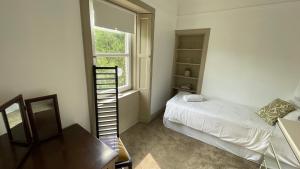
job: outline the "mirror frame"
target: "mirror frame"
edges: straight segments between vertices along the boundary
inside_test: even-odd
[[[31,125],[33,135],[33,139],[35,143],[37,143],[51,139],[60,135],[62,135],[62,128],[60,116],[59,109],[58,101],[56,93],[52,95],[49,95],[35,98],[27,99],[25,101],[29,118],[29,121]],[[51,100],[49,99],[53,100],[55,112],[55,114],[57,126],[58,131],[57,135],[52,136],[43,140],[40,140],[36,124],[36,119],[34,118],[34,114],[32,108],[32,103],[38,102],[40,101]]]
[[[3,119],[7,132],[7,134],[11,143],[13,143],[25,146],[29,146],[32,142],[32,141],[29,124],[28,121],[26,110],[24,103],[23,96],[21,95],[19,95],[12,99],[0,106],[0,111],[2,114]],[[12,134],[9,123],[8,118],[6,113],[6,109],[15,103],[19,104],[19,107],[22,120],[23,124],[24,131],[26,142],[23,142],[18,140],[14,140]]]

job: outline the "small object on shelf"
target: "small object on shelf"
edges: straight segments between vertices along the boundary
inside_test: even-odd
[[[191,70],[189,69],[185,69],[184,76],[189,77],[191,77]]]
[[[188,77],[183,75],[174,75],[174,77],[181,78],[194,80],[198,80],[198,78],[196,77],[191,77],[193,76]]]
[[[175,90],[180,91],[186,91],[192,93],[196,93],[196,91],[191,89],[192,90],[183,89],[180,87],[173,87]]]
[[[191,90],[192,86],[191,84],[184,84],[186,85],[181,85],[181,87],[179,88],[186,90]]]

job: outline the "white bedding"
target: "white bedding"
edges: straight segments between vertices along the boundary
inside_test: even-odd
[[[255,113],[257,109],[242,105],[221,100],[212,99],[202,102],[187,102],[183,100],[183,96],[190,93],[184,92],[179,92],[177,95],[167,102],[164,118],[172,122],[178,123],[214,136],[224,141],[232,143],[236,145],[244,147],[255,152],[269,156],[272,156],[269,149],[268,151],[269,140],[271,140],[279,156],[280,161],[284,162],[292,166],[299,166],[296,159],[293,155],[282,135],[279,128],[271,126],[266,123]]]
[[[212,99],[202,102],[185,102],[183,99],[183,95],[188,94],[185,92],[181,92],[167,102],[166,111],[163,117],[173,122],[179,123],[200,131],[210,134],[221,139],[221,140],[236,144],[238,145],[263,154],[267,149],[268,145],[268,141],[271,136],[273,128],[267,124],[255,114],[255,109],[248,107],[232,103],[219,100]]]
[[[164,122],[165,127],[166,127],[180,133],[199,140],[203,142],[214,146],[226,151],[253,162],[260,164],[262,159],[263,155],[254,151],[248,149],[225,141],[223,141],[218,138],[200,131],[191,128],[177,123],[172,122],[164,118],[163,120]],[[288,157],[282,156],[280,153],[279,158],[282,162],[283,159],[285,163],[280,163],[282,169],[299,169],[299,167],[294,167],[289,163],[286,162],[289,161]],[[273,156],[268,155],[264,157],[268,162],[268,168],[271,169],[278,169],[276,161]]]

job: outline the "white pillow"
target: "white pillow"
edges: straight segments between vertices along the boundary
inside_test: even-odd
[[[300,102],[295,99],[291,99],[293,100],[289,100],[289,103],[293,104],[295,106],[296,110],[291,112],[282,118],[289,120],[296,121],[300,120],[299,119],[300,115]]]
[[[295,99],[290,99],[288,102],[292,104],[297,108],[295,109],[300,109],[300,100],[298,100],[294,98]]]
[[[298,117],[300,116],[300,109],[296,109],[296,110],[291,112],[282,118],[285,119],[294,121],[298,121]]]
[[[295,99],[294,101],[293,99],[293,104],[298,108],[300,109],[300,101],[299,101]]]
[[[194,94],[187,94],[189,95],[185,95],[183,96],[183,100],[185,100],[187,102],[201,102],[205,101],[205,99],[202,95]]]

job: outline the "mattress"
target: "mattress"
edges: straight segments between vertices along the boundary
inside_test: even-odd
[[[257,109],[222,100],[212,99],[208,99],[203,102],[187,102],[183,100],[183,96],[190,93],[184,92],[180,92],[167,102],[166,109],[164,115],[164,121],[167,128],[176,128],[175,130],[218,147],[244,158],[252,161],[259,162],[261,155],[265,153],[270,162],[272,159],[275,167],[276,163],[269,147],[269,143],[270,139],[277,152],[278,158],[286,168],[300,167],[299,163],[293,154],[290,148],[278,126],[271,126],[266,123],[258,116],[256,114]],[[291,120],[297,120],[300,115],[300,110],[291,113],[284,118]],[[207,134],[209,139],[203,139],[203,134]],[[213,138],[219,139],[222,141],[213,141]],[[178,128],[175,124],[185,126]]]
[[[267,124],[255,114],[256,109],[242,105],[240,105],[221,100],[212,99],[202,102],[187,102],[183,100],[183,96],[188,93],[184,92],[180,92],[167,102],[164,118],[170,121],[181,124],[200,131],[209,134],[227,142],[232,143],[237,145],[262,154],[267,150],[269,144],[268,140],[270,139],[272,133],[273,127]]]
[[[168,119],[164,118],[163,120],[165,127],[166,127],[180,133],[201,141],[208,144],[212,145],[221,149],[232,153],[238,156],[253,162],[257,163],[261,163],[263,155],[259,153],[255,152],[239,146],[225,141],[223,141],[218,138],[206,133],[196,130],[184,125],[169,121]]]
[[[220,140],[219,138],[213,136],[202,132],[180,124],[173,122],[170,121],[164,118],[163,120],[165,127],[166,127],[175,131],[183,134],[208,144],[212,145],[221,149],[229,152],[243,158],[256,163],[260,164],[263,156],[262,154],[258,153],[228,142]],[[269,156],[264,157],[268,160],[268,168],[271,169],[278,169],[276,161],[273,157]],[[282,169],[300,169],[296,167],[294,167],[285,163],[281,163],[281,165]]]

